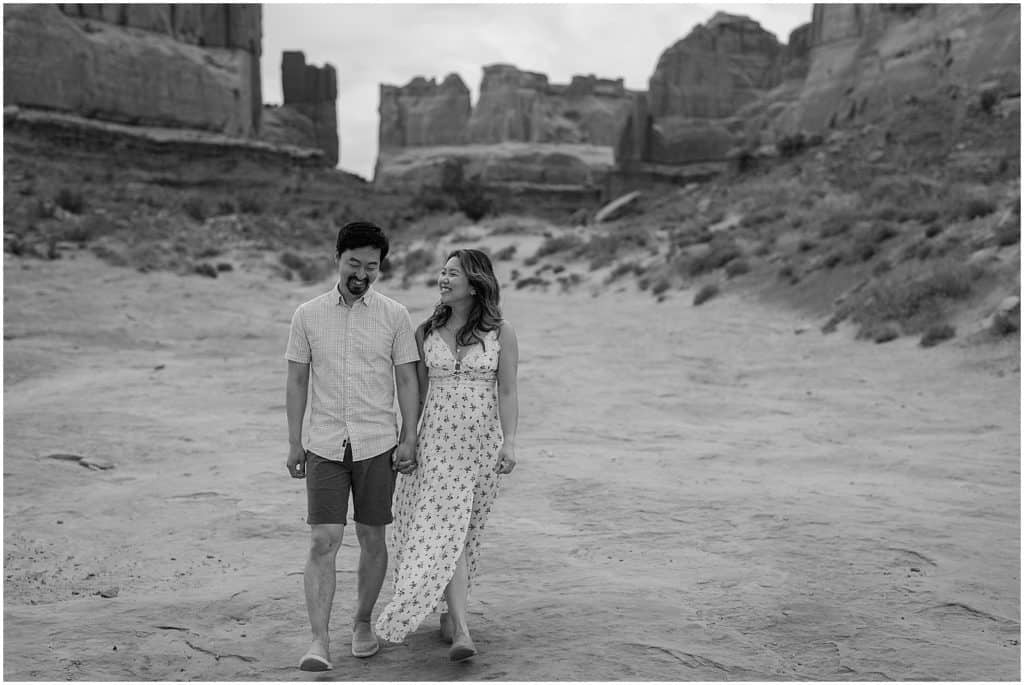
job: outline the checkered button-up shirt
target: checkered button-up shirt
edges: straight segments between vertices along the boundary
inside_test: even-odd
[[[328,459],[342,461],[346,441],[351,444],[354,461],[367,459],[387,451],[397,443],[398,432],[395,408],[394,366],[417,361],[419,357],[409,313],[405,306],[371,288],[350,306],[346,304],[336,288],[299,306],[293,315],[285,359],[310,365],[310,402],[306,449]]]

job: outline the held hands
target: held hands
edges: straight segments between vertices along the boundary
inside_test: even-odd
[[[498,459],[493,471],[502,474],[510,474],[515,467],[516,463],[514,446],[504,442],[497,452]]]
[[[304,449],[301,445],[297,446],[292,445],[289,449],[289,453],[286,462],[286,466],[291,477],[299,479],[305,478],[306,454]]]
[[[416,454],[416,439],[401,441],[392,455],[393,469],[398,472],[404,474],[409,474],[417,467]]]

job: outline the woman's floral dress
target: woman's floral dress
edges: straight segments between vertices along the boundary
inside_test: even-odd
[[[377,634],[387,640],[398,643],[434,610],[446,611],[442,593],[453,575],[456,564],[465,544],[470,588],[477,571],[480,537],[498,490],[500,475],[493,471],[502,439],[498,410],[496,383],[500,344],[496,330],[485,333],[484,343],[471,346],[460,361],[456,360],[449,345],[436,333],[429,334],[423,346],[429,379],[429,388],[418,432],[417,468],[409,474],[399,474],[395,496],[395,520],[391,527],[395,594],[376,622]]]

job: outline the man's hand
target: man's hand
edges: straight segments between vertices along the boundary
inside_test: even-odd
[[[393,463],[393,469],[403,474],[411,473],[417,467],[416,456],[416,439],[402,441],[399,443],[394,452],[392,457]]]
[[[300,479],[305,478],[306,454],[302,446],[291,445],[289,449],[289,453],[286,462],[286,466],[290,475],[294,478]]]

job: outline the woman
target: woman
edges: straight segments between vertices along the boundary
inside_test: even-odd
[[[399,477],[396,488],[394,525],[395,593],[375,624],[380,637],[398,643],[437,607],[441,610],[441,637],[452,642],[449,654],[451,661],[462,661],[477,654],[467,626],[467,595],[477,570],[481,534],[498,490],[499,475],[511,473],[515,465],[515,439],[518,417],[517,376],[518,350],[515,332],[502,318],[499,302],[499,286],[489,257],[477,249],[459,249],[450,254],[439,275],[440,303],[415,333],[421,359],[419,366],[421,413],[416,469]]]

